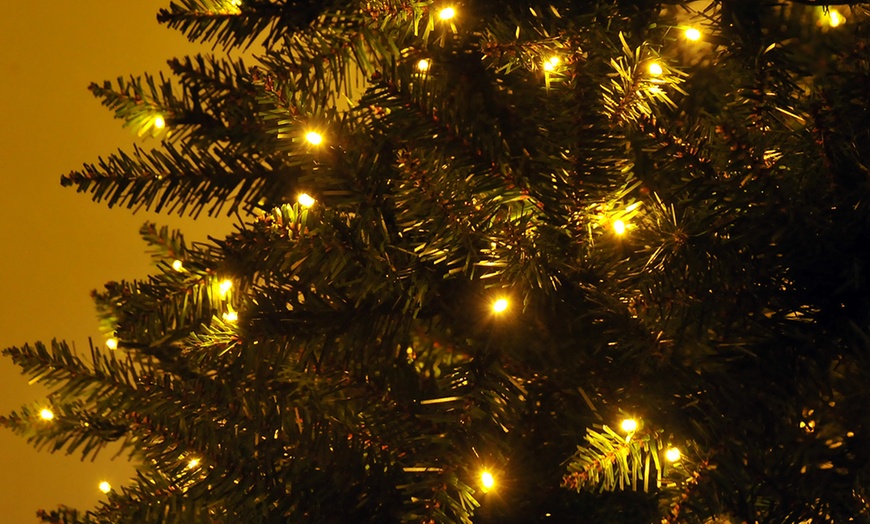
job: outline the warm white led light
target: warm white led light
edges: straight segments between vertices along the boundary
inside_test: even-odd
[[[54,418],[54,414],[50,409],[46,408],[45,408],[40,411],[40,418],[46,421],[50,421]]]
[[[492,308],[495,313],[501,313],[507,310],[509,303],[507,299],[503,298],[498,298],[493,304]]]
[[[451,19],[455,16],[456,12],[453,7],[448,7],[440,10],[438,15],[441,20],[447,20]]]
[[[429,70],[431,64],[429,60],[427,59],[422,59],[418,61],[417,65],[417,69],[422,72],[425,72]]]
[[[99,483],[98,488],[102,493],[106,494],[110,492],[112,488],[110,483],[106,481],[103,481]]]
[[[305,137],[308,142],[313,145],[320,145],[323,141],[323,136],[315,131],[310,131],[306,133]]]
[[[227,322],[234,322],[238,321],[238,313],[234,311],[231,311],[223,313],[222,318]]]
[[[696,28],[691,27],[686,29],[684,34],[686,39],[692,41],[697,41],[701,39],[701,32]]]
[[[622,421],[620,426],[622,430],[628,433],[632,433],[638,429],[638,423],[635,419],[629,418]]]
[[[163,129],[165,126],[165,121],[163,117],[159,115],[155,117],[154,122],[153,124],[156,129]]]
[[[623,235],[626,231],[627,227],[625,223],[621,220],[618,219],[613,222],[613,226],[614,232],[618,235]]]
[[[673,463],[679,461],[681,457],[681,453],[679,449],[675,447],[669,447],[665,452],[665,457],[667,461]]]
[[[481,474],[480,480],[484,492],[491,490],[495,484],[495,480],[493,475],[488,471],[484,470]]]
[[[654,76],[661,76],[664,72],[663,67],[657,62],[653,62],[649,64],[648,69],[649,73]]]
[[[106,347],[111,350],[115,350],[118,348],[118,344],[119,342],[117,338],[112,337],[106,340]]]
[[[232,289],[233,285],[232,280],[226,279],[220,283],[219,288],[220,295],[223,297],[227,295],[230,290]]]
[[[172,264],[172,268],[176,271],[181,271],[183,268],[183,264],[181,260],[175,259]]]
[[[297,197],[297,202],[302,206],[307,208],[312,206],[315,204],[316,200],[307,193],[300,193]]]

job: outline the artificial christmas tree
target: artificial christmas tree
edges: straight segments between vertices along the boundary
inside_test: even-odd
[[[147,282],[112,282],[94,297],[109,341],[82,357],[61,341],[5,350],[27,375],[53,389],[51,398],[5,417],[2,423],[42,447],[90,455],[116,441],[137,465],[140,474],[88,513],[63,508],[41,513],[45,522],[621,522],[870,522],[868,483],[870,472],[870,223],[868,174],[870,66],[866,7],[848,2],[831,9],[808,2],[464,1],[457,4],[397,1],[184,0],[159,13],[159,21],[224,50],[262,44],[254,67],[230,58],[198,57],[171,60],[173,80],[148,76],[91,86],[96,96],[139,133],[161,139],[159,148],[116,154],[64,177],[62,182],[112,206],[239,216],[239,230],[224,239],[188,246],[179,234],[147,223],[142,229],[158,268]]]

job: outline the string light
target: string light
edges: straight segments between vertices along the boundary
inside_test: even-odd
[[[180,272],[183,268],[183,264],[181,260],[177,259],[173,261],[172,266],[173,269]]]
[[[297,202],[302,206],[307,208],[312,206],[315,204],[316,200],[307,193],[300,193],[297,197]]]
[[[306,133],[305,137],[308,142],[313,145],[320,145],[323,141],[323,136],[315,131],[310,131]]]
[[[219,291],[221,297],[225,297],[232,288],[233,284],[231,280],[225,278],[219,285]]]
[[[480,480],[481,484],[484,493],[488,492],[493,488],[495,484],[495,480],[493,475],[489,471],[485,470],[481,473]]]
[[[651,62],[648,67],[649,73],[654,76],[661,76],[664,72],[663,67],[657,62]]]
[[[427,59],[422,59],[418,61],[417,65],[417,69],[421,72],[425,72],[429,70],[431,64],[429,60]]]
[[[618,219],[613,221],[613,226],[614,232],[618,235],[622,235],[626,232],[627,226],[622,220]]]
[[[665,457],[668,462],[674,463],[680,460],[681,456],[681,453],[679,449],[675,447],[669,447],[665,452]]]
[[[196,468],[200,463],[200,460],[197,458],[190,458],[187,464],[187,468],[190,469]]]
[[[553,71],[560,62],[560,58],[554,55],[544,62],[543,67],[545,71]]]
[[[499,298],[493,303],[492,308],[495,313],[501,313],[507,310],[509,303],[507,299],[503,298]]]
[[[110,492],[112,488],[110,483],[106,481],[103,481],[99,483],[98,488],[102,493],[106,494]]]
[[[844,23],[845,23],[845,18],[835,9],[831,8],[828,12],[827,21],[828,25],[833,28],[838,27]]]
[[[623,420],[620,425],[621,429],[625,432],[630,433],[635,432],[638,428],[638,423],[634,418],[629,418]]]
[[[112,337],[106,340],[106,347],[111,350],[115,350],[118,348],[118,344],[119,342],[117,338]]]
[[[42,420],[48,421],[53,420],[54,416],[54,414],[50,409],[46,408],[45,408],[40,411],[39,415]]]
[[[157,129],[163,129],[165,126],[165,120],[162,116],[158,115],[157,115],[154,120],[153,126]]]
[[[223,313],[222,318],[227,322],[234,322],[238,321],[238,313],[234,311],[231,311]]]
[[[446,7],[439,11],[438,15],[441,20],[450,20],[455,16],[456,12],[453,7]]]
[[[684,35],[687,40],[693,41],[697,41],[701,39],[701,32],[696,28],[690,27],[685,30]]]

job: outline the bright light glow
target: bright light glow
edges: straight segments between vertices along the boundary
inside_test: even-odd
[[[106,340],[106,347],[111,350],[115,350],[118,348],[118,344],[119,342],[117,338],[112,337]]]
[[[441,20],[447,20],[451,19],[455,16],[456,12],[453,7],[447,7],[439,11],[438,15]]]
[[[480,480],[484,493],[490,490],[495,486],[495,481],[493,475],[488,471],[484,470],[481,474]]]
[[[305,137],[308,142],[313,145],[320,145],[323,141],[322,135],[314,131],[310,131],[306,133]]]
[[[316,200],[307,193],[300,193],[297,197],[297,202],[302,206],[307,208],[312,206],[315,204]]]
[[[648,66],[648,70],[650,74],[654,76],[658,76],[662,75],[664,71],[662,66],[657,62],[653,62]]]
[[[200,460],[197,458],[190,458],[188,462],[187,467],[190,469],[195,468],[200,464]]]
[[[54,414],[50,409],[46,408],[45,408],[40,411],[40,418],[46,421],[50,421],[54,418]]]
[[[679,461],[681,457],[681,453],[679,449],[674,447],[669,447],[665,452],[665,457],[667,461],[673,463]]]
[[[613,226],[614,232],[618,235],[623,235],[626,231],[626,224],[621,220],[618,219],[613,222]]]
[[[827,18],[827,22],[830,27],[838,27],[844,23],[845,23],[845,18],[837,10],[833,9],[829,9]]]
[[[225,321],[230,322],[234,322],[238,321],[238,313],[234,311],[231,311],[223,313],[222,317]]]
[[[102,493],[106,494],[110,492],[112,488],[110,483],[106,481],[103,481],[99,483],[98,488]]]
[[[629,418],[622,421],[620,426],[622,430],[628,433],[631,433],[637,430],[638,426],[638,422],[635,419]]]
[[[509,304],[507,299],[503,298],[499,298],[494,302],[492,307],[493,311],[497,313],[501,313],[507,310]]]
[[[430,67],[431,63],[428,59],[421,59],[417,64],[417,69],[422,72],[428,71]]]
[[[560,58],[554,55],[544,62],[543,67],[545,71],[552,71],[558,66],[560,62]]]
[[[154,124],[153,124],[156,129],[163,129],[165,126],[165,121],[163,117],[159,115],[157,116],[156,116],[154,120]]]
[[[220,283],[219,288],[220,295],[223,297],[227,295],[228,292],[232,289],[233,285],[232,280],[226,279]]]
[[[700,40],[701,36],[701,32],[696,28],[691,27],[686,29],[684,34],[686,39],[692,41],[696,41]]]
[[[181,260],[175,259],[172,264],[172,268],[176,271],[181,271],[183,268],[183,264]]]

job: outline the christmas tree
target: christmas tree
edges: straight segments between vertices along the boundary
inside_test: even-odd
[[[188,245],[180,233],[149,223],[141,231],[155,262],[155,273],[145,281],[112,282],[94,296],[106,340],[80,355],[63,341],[5,349],[26,376],[51,388],[50,398],[5,416],[1,422],[39,447],[90,457],[114,442],[135,463],[139,474],[93,509],[40,511],[43,522],[108,523],[462,522],[775,523],[870,522],[870,109],[869,10],[860,4],[726,0],[707,2],[602,0],[582,2],[343,0],[180,0],[159,13],[158,20],[194,40],[213,44],[214,54],[170,60],[171,77],[145,75],[90,86],[102,103],[154,145],[109,156],[62,177],[62,183],[111,206],[179,213],[238,216],[238,228],[227,237]],[[250,48],[255,60],[233,58],[229,51]]]

